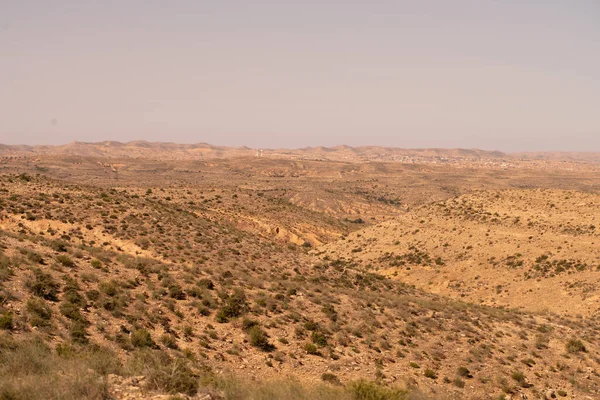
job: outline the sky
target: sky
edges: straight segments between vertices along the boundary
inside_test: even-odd
[[[414,148],[432,147],[473,148],[508,151],[600,151],[600,2],[596,0],[342,0],[246,0],[0,0],[0,144],[64,144],[72,141],[141,140],[269,148],[342,145],[375,145]]]

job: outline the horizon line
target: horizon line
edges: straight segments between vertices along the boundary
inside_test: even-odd
[[[506,151],[495,149],[494,150],[475,147],[409,147],[389,146],[376,144],[366,145],[357,145],[339,144],[331,146],[321,145],[312,145],[300,147],[278,147],[274,148],[260,147],[252,147],[245,145],[218,145],[205,142],[195,142],[191,143],[167,141],[151,141],[144,139],[122,141],[107,140],[92,142],[74,140],[63,144],[10,144],[0,143],[0,146],[16,148],[21,147],[33,148],[38,147],[63,147],[76,144],[91,145],[104,145],[112,143],[123,145],[128,145],[138,143],[175,145],[186,146],[198,146],[202,145],[217,148],[264,150],[272,151],[283,150],[296,150],[319,149],[352,148],[350,149],[373,148],[420,151],[425,150],[461,150],[478,151],[490,153],[517,154],[556,153],[574,153],[589,154],[600,153],[600,149],[596,151],[568,150],[534,150]]]

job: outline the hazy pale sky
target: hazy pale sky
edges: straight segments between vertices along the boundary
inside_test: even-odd
[[[221,0],[0,0],[0,143],[61,144],[72,141],[135,140],[166,141],[273,148],[344,144],[410,147],[473,147],[509,151],[532,150],[573,150],[600,151],[600,2],[596,0],[365,0],[243,1]]]

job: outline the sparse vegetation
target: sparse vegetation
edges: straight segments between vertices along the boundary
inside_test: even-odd
[[[258,163],[249,168],[234,159],[209,167],[198,162],[199,173],[163,172],[173,180],[152,181],[153,190],[141,186],[162,174],[145,175],[143,167],[121,175],[118,186],[104,178],[84,183],[76,164],[69,183],[33,173],[25,181],[14,174],[0,175],[0,334],[0,398],[109,398],[117,385],[137,385],[144,394],[193,395],[206,392],[215,398],[395,399],[428,398],[413,389],[464,398],[540,393],[542,387],[569,387],[569,395],[592,393],[597,383],[597,320],[586,308],[597,287],[586,275],[597,272],[597,255],[588,244],[598,240],[599,231],[578,220],[578,211],[596,215],[594,192],[521,189],[469,191],[460,186],[434,192],[426,184],[421,195],[400,182],[410,174],[394,169],[398,177],[357,168],[351,175],[362,178],[351,183],[321,179],[330,164],[306,162],[293,179],[263,175]],[[299,380],[270,381],[265,377],[295,375]],[[187,175],[203,176],[199,183],[186,184]],[[354,185],[340,202],[342,185]],[[288,165],[278,160],[261,160],[268,165]],[[210,371],[235,371],[236,377]],[[133,167],[148,162],[131,159]],[[241,184],[239,174],[254,185]],[[243,379],[258,375],[258,382]],[[223,183],[223,172],[232,180]]]
[[[582,341],[578,339],[570,339],[566,344],[566,349],[568,353],[576,353],[585,352],[586,348]]]
[[[60,286],[49,273],[44,272],[39,268],[33,270],[33,277],[29,278],[26,285],[33,294],[47,300],[54,301],[58,301],[58,295]]]
[[[156,345],[151,336],[150,332],[145,329],[139,329],[132,332],[131,339],[131,344],[135,347],[139,348],[143,348],[147,347],[152,348],[156,346]]]

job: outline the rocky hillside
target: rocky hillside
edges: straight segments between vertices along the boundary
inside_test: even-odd
[[[598,396],[598,325],[595,318],[577,319],[546,313],[528,313],[485,306],[459,295],[453,299],[412,287],[410,276],[390,271],[392,262],[399,271],[442,268],[456,261],[458,253],[454,244],[438,243],[448,253],[438,263],[432,248],[408,246],[419,243],[419,230],[437,221],[431,211],[468,224],[481,224],[484,217],[499,227],[527,226],[536,211],[514,210],[521,218],[517,226],[512,215],[501,212],[515,202],[517,193],[480,194],[468,200],[459,199],[424,207],[409,214],[422,228],[397,225],[400,242],[377,229],[393,229],[391,223],[350,233],[358,224],[335,220],[325,223],[347,239],[317,248],[309,242],[298,245],[272,232],[250,229],[221,210],[231,210],[220,193],[197,188],[106,188],[58,181],[22,173],[0,177],[0,371],[0,393],[5,398],[144,398],[164,393],[200,398],[256,398],[275,387],[297,390],[297,398],[339,398],[370,399],[369,393],[379,393],[377,398],[494,398],[522,393],[537,399],[550,390],[558,396]],[[273,206],[272,222],[300,212],[315,219],[319,214],[287,202],[277,208],[268,196],[249,189],[232,198],[243,207]],[[543,267],[532,280],[594,272],[588,249],[575,247],[585,268],[578,272],[578,264],[558,273],[553,262],[564,253],[553,253],[539,262]],[[590,226],[572,222],[565,214],[562,230],[547,227],[542,216],[533,220],[535,229],[545,229],[543,236],[572,235],[582,239],[596,235]],[[499,217],[477,209],[477,198],[486,204],[497,198]],[[560,196],[588,203],[596,201],[591,195],[561,192]],[[380,253],[375,245],[392,241],[391,245],[408,251]],[[285,376],[295,376],[300,386],[267,383]],[[490,270],[512,268],[501,258]],[[537,205],[545,204],[546,192],[539,192]],[[565,206],[554,196],[553,209]],[[480,247],[464,254],[485,253]],[[248,379],[258,377],[262,383],[250,384]],[[501,241],[501,236],[491,236],[488,241]],[[585,246],[583,239],[572,246]],[[324,221],[332,217],[320,213]]]
[[[318,250],[320,257],[342,258],[361,267],[416,286],[428,291],[479,304],[516,308],[537,312],[551,312],[573,316],[597,316],[599,312],[597,291],[600,280],[600,195],[593,193],[539,189],[534,190],[481,191],[446,201],[425,205],[390,221],[353,233],[343,240],[329,244]]]

